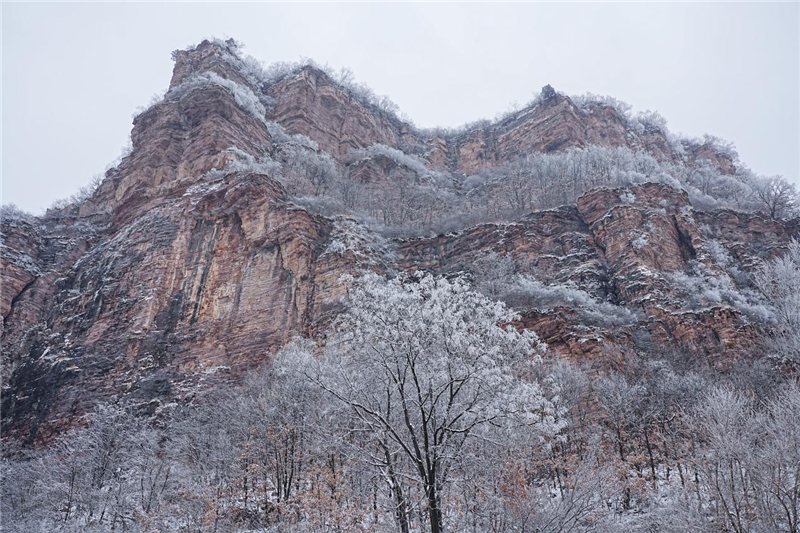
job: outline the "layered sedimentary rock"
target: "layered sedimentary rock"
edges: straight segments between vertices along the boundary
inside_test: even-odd
[[[304,134],[321,145],[323,149],[339,157],[345,157],[350,150],[377,144],[382,144],[425,157],[432,167],[468,174],[515,159],[528,152],[546,152],[590,145],[613,147],[619,146],[646,151],[660,161],[690,164],[705,160],[729,174],[735,171],[733,161],[707,144],[690,145],[680,154],[675,152],[667,139],[666,132],[652,127],[639,131],[631,129],[622,115],[611,105],[593,104],[584,109],[579,108],[572,100],[547,86],[535,102],[498,122],[478,126],[445,139],[436,135],[429,137],[391,115],[362,103],[333,81],[324,71],[311,67],[307,67],[267,90],[276,103],[269,117],[283,125],[288,132]]]
[[[4,437],[25,442],[43,442],[72,425],[99,401],[124,402],[144,413],[160,415],[210,389],[236,382],[250,369],[260,365],[295,335],[318,335],[336,315],[350,276],[366,268],[389,274],[418,269],[444,273],[469,272],[474,261],[490,251],[513,257],[522,272],[548,285],[571,283],[596,299],[635,312],[635,320],[622,324],[587,324],[577,311],[563,306],[543,313],[532,305],[522,315],[519,326],[533,328],[557,353],[579,358],[621,359],[635,353],[634,334],[644,332],[663,345],[678,346],[723,363],[746,354],[756,337],[753,327],[739,309],[723,304],[687,310],[672,275],[693,271],[699,263],[720,276],[753,270],[761,259],[775,256],[799,231],[797,221],[775,221],[758,214],[694,211],[685,193],[657,184],[588,192],[574,205],[527,215],[512,223],[479,225],[453,234],[388,241],[346,216],[330,218],[313,214],[293,202],[282,185],[267,173],[218,170],[245,154],[257,158],[275,151],[268,120],[279,122],[288,133],[304,133],[344,165],[350,150],[378,143],[426,157],[431,167],[469,173],[532,151],[551,151],[592,144],[634,147],[666,160],[689,157],[732,169],[732,163],[706,146],[678,157],[660,131],[632,134],[612,107],[581,110],[566,97],[547,89],[538,103],[498,123],[451,137],[424,138],[408,125],[356,100],[320,70],[308,67],[270,86],[259,86],[226,57],[218,44],[204,43],[193,50],[177,53],[172,89],[207,71],[247,88],[259,98],[275,99],[262,118],[248,111],[225,86],[212,83],[156,104],[134,120],[132,153],[110,172],[96,193],[80,206],[52,212],[46,219],[3,220],[0,256]],[[351,174],[366,180],[392,173],[373,160]],[[717,264],[708,252],[712,244],[729,252],[730,264]]]
[[[376,143],[394,147],[422,147],[422,141],[411,132],[411,127],[389,114],[380,112],[360,102],[331,80],[327,73],[312,67],[305,67],[297,74],[282,81],[269,90],[269,95],[276,100],[269,117],[284,126],[289,133],[306,135],[319,144],[322,149],[338,157],[345,157],[351,149],[363,148]]]
[[[315,273],[330,229],[329,224],[285,203],[278,185],[264,176],[236,175],[173,195],[117,230],[106,229],[102,238],[72,262],[49,269],[40,256],[29,256],[40,276],[15,297],[6,321],[3,350],[10,378],[7,386],[20,393],[5,397],[4,411],[7,419],[45,419],[57,429],[98,400],[128,395],[152,410],[206,381],[214,381],[257,364],[294,335],[311,332],[317,308],[336,296],[336,277]],[[336,255],[326,261],[340,261]]]
[[[515,223],[483,225],[457,234],[401,242],[400,248],[405,269],[419,268],[441,272],[469,272],[476,259],[487,252],[513,257],[522,272],[551,285],[570,283],[600,300],[642,313],[641,320],[623,327],[589,327],[567,309],[557,309],[550,313],[528,313],[524,322],[559,349],[574,355],[627,349],[629,335],[636,330],[646,330],[665,346],[677,346],[719,360],[713,362],[725,366],[753,349],[756,336],[751,324],[741,311],[723,303],[707,305],[700,309],[687,309],[680,280],[674,280],[672,274],[691,272],[701,263],[711,274],[731,279],[736,270],[752,271],[761,261],[778,255],[800,230],[797,221],[778,222],[757,214],[748,215],[726,211],[710,214],[692,210],[686,193],[661,184],[646,184],[628,188],[599,190],[586,193],[574,206],[533,213]],[[732,262],[726,265],[717,264],[706,249],[712,244],[721,246],[731,254]]]

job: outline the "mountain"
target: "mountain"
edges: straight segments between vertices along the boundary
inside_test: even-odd
[[[520,312],[519,327],[534,330],[553,352],[571,359],[610,366],[644,353],[679,349],[722,369],[754,356],[770,314],[750,276],[763,260],[780,256],[800,233],[800,221],[763,208],[762,180],[746,169],[729,147],[714,138],[682,139],[670,134],[660,116],[630,114],[616,100],[568,97],[547,86],[527,107],[494,121],[485,121],[454,131],[424,131],[397,117],[389,102],[312,64],[266,69],[242,55],[232,42],[205,41],[196,47],[176,52],[173,76],[164,98],[134,118],[130,151],[87,198],[50,210],[44,217],[3,216],[0,256],[3,381],[3,438],[24,443],[46,443],[75,424],[98,403],[121,403],[160,418],[207,392],[237,383],[295,336],[320,336],[337,315],[352,278],[365,269],[389,276],[417,270],[469,277],[488,294],[505,300]]]

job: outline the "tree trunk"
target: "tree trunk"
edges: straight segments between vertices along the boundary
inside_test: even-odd
[[[655,489],[657,485],[656,474],[652,449],[647,428],[644,429],[644,434],[647,452],[648,452],[649,460],[650,467],[653,478],[653,486]]]
[[[395,473],[393,466],[392,458],[385,446],[381,443],[384,453],[385,460],[387,465],[387,474],[389,478],[390,488],[395,500],[395,517],[397,521],[400,533],[409,533],[410,528],[409,523],[409,512],[407,503],[400,482]]]
[[[439,500],[439,494],[434,484],[426,488],[428,503],[428,512],[430,523],[430,533],[443,533],[442,522],[443,518]]]

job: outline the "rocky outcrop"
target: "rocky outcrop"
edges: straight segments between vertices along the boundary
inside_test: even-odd
[[[308,66],[266,90],[276,102],[268,117],[283,125],[289,133],[306,135],[319,144],[321,148],[342,160],[351,150],[380,144],[425,157],[433,169],[443,169],[470,175],[483,168],[498,165],[530,152],[547,152],[591,145],[628,148],[647,151],[658,160],[692,165],[704,160],[730,174],[736,172],[733,161],[709,144],[687,145],[686,153],[675,153],[668,140],[666,132],[652,126],[641,131],[632,128],[621,114],[610,105],[592,104],[585,109],[577,107],[569,97],[557,93],[550,85],[544,88],[540,97],[528,106],[498,122],[486,122],[460,133],[444,137],[440,135],[428,136],[390,113],[364,103],[335,82],[324,71]]]
[[[190,92],[181,98],[169,99],[154,106],[135,118],[131,137],[133,149],[117,168],[112,170],[95,195],[81,207],[81,215],[104,212],[112,215],[117,224],[127,222],[160,201],[174,190],[181,190],[195,183],[213,168],[221,169],[233,158],[228,149],[233,147],[248,153],[259,155],[273,143],[264,123],[241,109],[223,87],[210,86],[204,89]]]
[[[373,144],[381,144],[409,151],[421,150],[424,144],[412,131],[412,127],[390,114],[368,106],[352,96],[321,70],[310,66],[302,69],[295,75],[283,80],[267,91],[275,102],[269,117],[283,126],[291,134],[304,134],[319,144],[322,149],[340,159],[346,158],[350,150],[367,147]]]
[[[26,431],[43,438],[69,424],[75,413],[84,411],[97,401],[125,397],[150,412],[178,399],[187,400],[204,384],[238,378],[295,335],[312,333],[323,309],[342,295],[339,280],[341,273],[355,270],[355,264],[336,254],[322,255],[331,230],[330,222],[316,217],[286,201],[280,186],[265,176],[231,174],[219,180],[192,187],[182,194],[175,194],[119,229],[111,230],[62,271],[38,267],[42,273],[31,282],[28,276],[20,279],[31,286],[17,290],[8,314],[3,351],[10,377],[3,405],[8,432]],[[3,280],[21,278],[19,268],[4,271]]]
[[[252,90],[259,92],[261,88],[253,85],[250,78],[242,71],[241,66],[231,61],[232,57],[230,47],[236,45],[231,39],[224,43],[216,41],[212,42],[205,40],[195,47],[187,50],[178,50],[173,53],[174,64],[172,77],[169,86],[170,90],[177,87],[199,73],[211,72],[242,85],[248,86]]]
[[[694,212],[685,193],[664,185],[652,183],[621,189],[603,189],[590,192],[579,199],[576,206],[534,213],[513,224],[480,226],[457,234],[401,242],[402,268],[419,268],[441,272],[469,272],[476,258],[488,252],[513,257],[522,272],[551,285],[571,283],[598,299],[643,314],[640,321],[620,327],[589,327],[581,317],[567,309],[553,309],[546,313],[535,311],[524,313],[524,325],[533,329],[555,349],[579,358],[590,357],[613,358],[632,349],[631,339],[635,330],[647,331],[663,346],[675,346],[713,358],[715,364],[725,366],[750,353],[758,337],[751,323],[742,310],[726,303],[712,303],[699,309],[687,306],[680,282],[673,279],[673,274],[692,273],[697,264],[703,264],[711,272],[733,283],[737,269],[752,270],[761,260],[773,257],[798,233],[797,222],[767,222],[762,215],[737,215],[725,211],[714,214]],[[718,265],[704,250],[713,241],[720,244],[736,258],[726,265]],[[751,234],[739,217],[752,221],[754,232],[741,241],[731,237],[734,233]],[[777,246],[766,245],[768,239]]]

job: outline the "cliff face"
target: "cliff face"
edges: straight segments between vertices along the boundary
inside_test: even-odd
[[[269,90],[269,95],[275,99],[275,104],[269,118],[279,123],[291,134],[304,134],[319,144],[322,149],[338,158],[344,158],[351,149],[363,148],[376,143],[394,147],[412,147],[418,149],[423,146],[423,142],[412,134],[409,126],[394,118],[362,104],[337,85],[323,72],[312,67],[305,67],[297,74],[281,81]]]
[[[4,437],[26,442],[45,441],[79,421],[78,417],[100,401],[121,401],[156,416],[208,389],[238,380],[249,369],[260,364],[295,335],[317,335],[334,316],[346,289],[346,277],[366,268],[388,273],[419,269],[448,273],[470,270],[476,259],[491,251],[514,257],[520,271],[549,286],[570,282],[597,300],[630,310],[636,318],[625,323],[587,324],[582,314],[563,305],[546,311],[527,305],[520,326],[534,329],[557,353],[580,358],[620,358],[635,353],[634,334],[645,332],[658,344],[678,346],[724,364],[746,355],[757,334],[740,308],[724,303],[689,309],[674,274],[697,271],[735,281],[736,273],[751,271],[760,259],[774,256],[799,230],[797,222],[774,221],[762,216],[728,212],[704,213],[693,210],[685,193],[657,184],[588,192],[574,205],[530,214],[513,223],[480,225],[451,235],[388,242],[350,218],[317,216],[291,201],[280,183],[267,174],[238,170],[210,172],[246,154],[258,158],[276,150],[267,120],[275,120],[289,133],[304,133],[344,166],[349,150],[378,143],[427,157],[430,166],[468,173],[530,151],[550,151],[589,144],[620,145],[646,150],[658,158],[679,161],[658,131],[633,136],[620,116],[610,107],[581,112],[568,98],[551,92],[538,104],[492,126],[449,138],[422,138],[411,127],[352,98],[323,73],[310,67],[269,87],[257,86],[210,42],[177,54],[171,87],[176,88],[199,73],[212,72],[275,101],[262,118],[247,111],[225,85],[211,84],[178,96],[174,94],[134,119],[132,154],[110,173],[96,193],[80,206],[40,220],[5,220],[0,261],[2,332]],[[721,167],[732,163],[716,152],[701,148],[685,157],[706,158]],[[724,262],[714,260],[721,248],[727,254]]]
[[[634,323],[611,327],[589,327],[566,308],[547,313],[527,312],[524,322],[557,350],[579,357],[629,350],[629,337],[636,331],[647,331],[661,345],[681,348],[713,359],[723,367],[748,354],[757,337],[743,311],[725,303],[710,303],[695,309],[687,305],[684,283],[676,274],[701,270],[708,276],[732,281],[737,270],[752,271],[762,260],[775,256],[800,230],[799,222],[776,222],[759,214],[747,215],[726,211],[710,214],[692,210],[686,194],[660,184],[646,184],[629,188],[591,191],[579,199],[576,205],[531,214],[512,224],[484,225],[456,234],[400,243],[404,269],[422,268],[440,272],[469,271],[477,258],[489,251],[514,258],[521,272],[550,285],[571,283],[599,300],[642,313]],[[730,262],[721,265],[714,256],[720,248],[730,255]]]
[[[258,363],[295,334],[310,333],[317,310],[336,295],[336,279],[327,272],[335,266],[321,262],[318,257],[330,231],[329,224],[285,203],[279,186],[262,176],[234,175],[221,182],[198,186],[172,196],[118,229],[100,228],[101,237],[66,264],[46,265],[40,253],[30,256],[33,267],[24,277],[17,268],[9,271],[20,284],[33,275],[34,279],[12,299],[3,339],[11,390],[25,393],[5,396],[4,412],[7,419],[44,419],[57,430],[100,398],[130,397],[149,411],[192,391],[203,381],[217,381]],[[325,262],[336,263],[335,256]]]
[[[306,135],[328,152],[342,158],[352,149],[363,148],[377,143],[424,156],[432,167],[468,174],[509,161],[529,152],[547,152],[591,145],[610,147],[620,146],[648,152],[658,160],[690,165],[704,159],[728,174],[735,171],[733,160],[706,144],[690,146],[680,154],[674,151],[667,139],[666,132],[651,127],[640,131],[632,130],[617,110],[607,105],[593,104],[583,111],[568,97],[557,93],[548,86],[543,89],[541,96],[536,102],[496,123],[478,127],[446,139],[439,136],[428,138],[418,133],[408,124],[359,102],[331,80],[327,74],[312,67],[306,67],[296,75],[283,80],[267,91],[276,103],[269,117],[284,126],[289,133]]]

